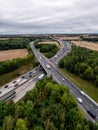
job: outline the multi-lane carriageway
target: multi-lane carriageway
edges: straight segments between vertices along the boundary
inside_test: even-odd
[[[4,100],[8,100],[7,101],[13,98],[14,96],[14,102],[16,102],[21,99],[28,89],[26,89],[29,85],[31,86],[30,89],[32,89],[32,86],[33,82],[34,82],[39,80],[38,76],[39,76],[43,73],[44,73],[42,68],[39,66],[37,67],[23,75],[14,80],[9,83],[8,83],[0,88],[0,101]],[[62,45],[60,50],[54,57],[50,59],[56,66],[58,61],[58,59],[57,55],[59,55],[60,51],[63,55],[64,51],[64,45]],[[27,87],[23,87],[25,86],[25,83]],[[26,83],[28,82],[29,84]],[[63,46],[63,50],[62,48]],[[32,80],[33,79],[35,80]]]
[[[69,87],[70,91],[75,98],[79,97],[80,98],[81,98],[83,102],[81,103],[82,104],[78,103],[78,107],[82,107],[85,113],[87,119],[88,119],[94,122],[97,120],[98,120],[98,104],[93,101],[86,93],[81,93],[81,90],[79,89],[63,75],[58,71],[56,67],[60,59],[64,56],[66,56],[71,49],[69,42],[59,40],[55,39],[53,40],[57,40],[62,46],[60,50],[55,56],[50,59],[48,59],[41,54],[36,50],[34,46],[34,42],[31,42],[30,44],[32,49],[34,53],[41,65],[48,74],[52,75],[55,80],[60,84],[63,84]],[[26,92],[30,90],[34,87],[36,82],[39,80],[38,77],[39,75],[43,73],[43,71],[40,71],[39,67],[38,67],[33,70],[29,72],[21,77],[14,81],[16,81],[18,82],[18,86],[16,87],[14,87],[13,82],[13,80],[10,84],[9,82],[9,86],[13,86],[5,90],[4,85],[2,88],[4,91],[3,95],[6,91],[6,93],[14,89],[15,88],[16,94],[16,96],[14,98],[14,102],[16,102],[20,100],[25,94]],[[96,114],[96,118],[93,119],[87,112],[88,110],[92,112],[95,116]],[[50,69],[49,69],[45,66],[48,64],[50,65]]]
[[[59,84],[63,84],[69,87],[70,91],[75,98],[77,99],[77,97],[81,99],[82,99],[82,103],[80,104],[79,102],[78,107],[82,107],[86,115],[86,119],[87,118],[92,121],[94,122],[98,120],[98,104],[93,100],[85,93],[84,93],[78,88],[70,81],[62,74],[60,74],[62,73],[58,71],[55,65],[56,64],[53,64],[54,59],[55,57],[49,60],[50,59],[48,59],[39,52],[38,52],[34,46],[34,42],[31,42],[30,45],[32,49],[32,50],[40,63],[45,70],[48,74],[53,76],[53,77]],[[63,43],[64,44],[69,48],[67,48],[63,51],[65,51],[64,55],[67,55],[68,51],[69,53],[70,48],[69,44],[66,42],[67,43]],[[49,69],[45,66],[48,64],[51,66],[50,69]],[[61,54],[62,56],[62,54],[60,51],[58,57],[59,58]],[[60,41],[62,45],[62,43],[62,41],[59,40],[59,43]],[[92,112],[88,114],[87,112]],[[92,113],[93,115],[93,116],[91,115]]]

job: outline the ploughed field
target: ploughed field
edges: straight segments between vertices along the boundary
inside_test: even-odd
[[[78,46],[85,47],[89,49],[98,51],[98,43],[91,42],[83,41],[73,41],[71,42]]]
[[[28,53],[27,49],[14,49],[16,50],[12,50],[0,51],[0,61],[12,60],[13,59],[26,57],[28,54]]]

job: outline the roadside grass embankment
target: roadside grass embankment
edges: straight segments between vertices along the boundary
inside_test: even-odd
[[[88,81],[81,79],[80,77],[73,74],[64,69],[61,69],[59,68],[60,71],[73,83],[79,88],[89,95],[90,97],[98,103],[98,88],[93,85],[93,84]]]
[[[0,76],[0,87],[9,82],[20,76],[25,73],[31,70],[35,67],[33,63],[31,62],[28,63],[28,64],[20,66],[19,68],[15,70],[5,74],[1,75]]]

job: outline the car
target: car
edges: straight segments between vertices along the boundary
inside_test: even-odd
[[[8,88],[9,85],[5,85],[4,88]]]
[[[15,84],[14,87],[17,87],[18,85],[19,84]]]
[[[66,79],[62,78],[63,81]]]
[[[77,97],[77,100],[81,105],[83,101],[80,97]]]
[[[13,83],[16,83],[16,81],[13,81]]]
[[[51,67],[48,63],[46,66],[49,70]]]
[[[29,75],[29,77],[32,77],[32,75]]]
[[[36,73],[35,69],[33,72],[34,73]]]
[[[92,118],[96,118],[96,115],[94,114],[89,110],[87,112]]]
[[[23,78],[25,78],[25,76],[20,77]]]
[[[82,90],[79,92],[83,95],[85,95],[85,94]]]
[[[29,74],[32,74],[32,72],[29,72]]]
[[[40,59],[42,58],[41,56]]]
[[[2,93],[0,90],[0,95]]]
[[[7,87],[9,88],[7,89],[9,89],[13,86],[11,85]]]

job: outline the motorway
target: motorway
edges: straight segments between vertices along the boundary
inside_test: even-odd
[[[32,90],[35,85],[35,83],[39,80],[38,77],[40,75],[45,72],[41,71],[38,70],[41,68],[37,67],[36,68],[29,72],[23,76],[20,76],[25,78],[23,79],[28,79],[28,81],[27,81],[20,86],[22,87],[18,87],[15,91],[16,91],[16,95],[13,100],[15,103],[19,101],[22,97],[25,97],[23,96],[27,93],[25,92]],[[66,54],[64,53],[66,48],[66,44],[63,44],[61,48],[57,54],[55,56],[50,59],[50,61],[54,63],[56,66],[57,64],[57,62]],[[29,78],[32,71],[33,75],[32,77],[34,78],[29,79],[31,78]],[[42,60],[42,57],[38,58],[41,60]],[[35,72],[35,76],[34,74]],[[63,55],[60,55],[61,54]],[[19,78],[18,79],[19,81]]]
[[[47,74],[52,75],[55,80],[60,84],[63,84],[69,87],[71,94],[76,98],[78,97],[82,99],[82,104],[77,103],[79,107],[82,107],[86,115],[87,119],[88,119],[94,122],[97,120],[98,120],[98,104],[93,101],[86,93],[84,94],[82,94],[79,88],[78,88],[71,82],[62,74],[58,71],[56,67],[60,59],[68,54],[69,51],[70,53],[71,47],[69,43],[69,42],[58,40],[57,40],[62,46],[60,50],[55,56],[50,59],[48,59],[35,49],[34,44],[34,42],[31,42],[30,45],[35,55],[40,63],[47,73]],[[16,93],[16,95],[14,99],[15,104],[17,102],[24,96],[26,92],[30,90],[34,87],[36,82],[39,80],[38,77],[40,74],[45,73],[41,70],[40,72],[40,67],[36,67],[36,68],[23,75],[20,77],[9,83],[7,88],[5,88],[6,85],[3,86],[0,90],[2,93],[1,92],[0,97],[12,89],[16,88],[15,89]],[[92,113],[96,115],[96,117],[95,119],[91,118],[87,112],[88,110],[94,112]],[[50,65],[50,69],[49,69],[45,66],[48,64]],[[19,84],[16,87],[15,86],[15,84]]]
[[[27,82],[33,78],[37,76],[41,73],[43,73],[43,71],[41,71],[39,66],[37,67],[23,75],[14,80],[7,84],[1,87],[0,88],[0,101],[4,100],[7,94],[14,90],[17,90],[20,86],[25,84]]]
[[[14,90],[16,91],[16,95],[14,99],[14,102],[17,102],[19,100],[25,95],[26,91],[28,91],[29,87],[28,89],[28,83],[32,81],[32,85],[33,84],[33,80],[35,83],[35,80],[32,79],[39,76],[40,73],[40,75],[45,72],[42,71],[42,68],[39,66],[37,67],[23,75],[4,85],[5,86],[0,87],[0,101],[4,100],[7,96],[8,95],[10,95],[10,92]],[[49,60],[55,60],[55,61],[54,64],[58,58],[57,57],[53,57],[53,58]],[[57,54],[58,56],[59,54],[59,52],[62,51],[62,47]],[[37,77],[37,81],[39,80]]]
[[[15,104],[16,103],[20,100],[20,99],[24,97],[24,96],[27,92],[28,91],[32,90],[35,86],[36,82],[39,80],[38,77],[38,76],[42,74],[42,72],[40,72],[40,73],[36,75],[36,76],[32,78],[27,82],[24,84],[20,86],[22,87],[17,88],[16,91],[16,95],[13,100]]]
[[[53,77],[59,84],[63,84],[69,87],[70,91],[75,98],[77,99],[77,97],[81,98],[83,102],[82,101],[81,105],[85,111],[85,112],[87,111],[91,111],[95,116],[96,114],[96,118],[91,118],[91,117],[90,115],[86,113],[88,115],[88,119],[89,119],[94,122],[97,120],[98,120],[98,104],[93,101],[86,93],[84,94],[82,94],[80,89],[78,88],[71,82],[62,74],[58,71],[56,67],[52,62],[53,62],[53,57],[51,62],[51,58],[50,61],[48,59],[35,49],[34,44],[32,41],[30,44],[33,51],[38,60],[47,73],[53,76]],[[48,64],[51,66],[50,69],[49,69],[45,66]],[[67,53],[66,51],[65,56]]]

